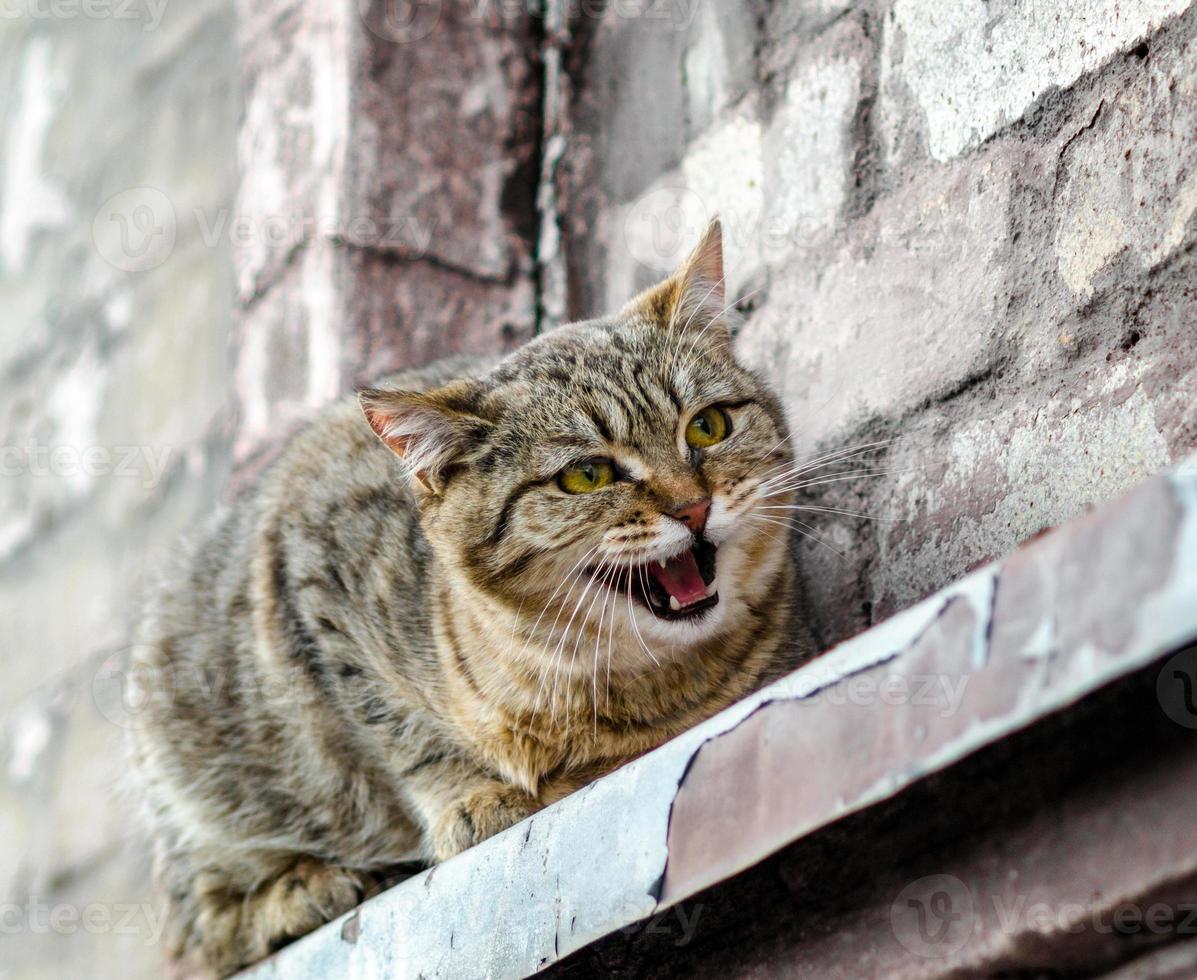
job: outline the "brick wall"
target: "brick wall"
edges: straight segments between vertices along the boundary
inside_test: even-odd
[[[127,852],[127,816],[108,796],[120,773],[120,660],[138,587],[199,513],[267,460],[283,435],[361,378],[449,352],[508,349],[556,322],[618,304],[673,264],[714,211],[724,216],[731,292],[750,316],[738,344],[782,389],[803,449],[815,452],[888,439],[880,477],[821,486],[820,504],[883,520],[819,514],[801,551],[818,633],[827,644],[863,629],[1032,535],[1128,488],[1197,447],[1197,222],[1197,5],[1190,0],[773,0],[546,0],[546,4],[469,0],[329,4],[310,0],[144,0],[131,17],[46,4],[0,22],[0,225],[1,375],[0,620],[6,628],[0,672],[0,901],[15,909],[0,929],[0,977],[155,973],[141,854]]]

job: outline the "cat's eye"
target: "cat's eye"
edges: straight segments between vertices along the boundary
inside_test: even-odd
[[[730,420],[725,410],[711,405],[697,413],[685,427],[685,440],[688,446],[695,449],[703,449],[714,445],[726,439],[731,430]]]
[[[616,474],[614,464],[608,459],[597,458],[570,465],[562,470],[558,477],[558,483],[561,489],[570,494],[579,494],[588,493],[602,488],[614,481]]]

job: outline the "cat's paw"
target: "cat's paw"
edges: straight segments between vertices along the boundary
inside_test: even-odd
[[[439,862],[449,858],[517,823],[540,808],[540,804],[526,792],[512,786],[496,785],[475,790],[446,811],[434,827],[431,834],[434,857]]]
[[[264,958],[272,952],[352,908],[381,889],[377,878],[369,873],[333,865],[308,857],[299,857],[251,892],[231,885],[223,872],[217,870],[201,872],[194,878],[192,904],[193,917],[174,954],[185,977],[225,977]]]
[[[256,900],[254,929],[257,951],[263,955],[279,948],[360,904],[376,890],[375,879],[369,873],[325,863],[316,858],[301,858],[289,869],[264,888]]]

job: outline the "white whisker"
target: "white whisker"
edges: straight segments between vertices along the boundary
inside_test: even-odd
[[[598,574],[605,563],[605,559],[596,570],[587,583],[564,628],[556,648],[550,658],[552,665],[553,680],[550,692],[551,720],[555,721],[556,703],[555,695],[559,675],[564,643],[569,634],[570,628],[589,592],[596,582]]]
[[[761,494],[762,499],[809,488],[843,481],[891,475],[898,471],[882,470],[859,470],[830,476],[824,476],[789,484],[781,487],[772,488],[766,493]]]
[[[795,530],[826,548],[847,562],[847,556],[842,553],[819,537],[810,526],[795,520],[783,520],[757,514],[749,515],[751,520],[765,521],[776,525]]]
[[[760,505],[755,509],[763,511],[788,511],[792,510],[831,514],[876,521],[898,521],[902,518],[876,516],[848,510],[814,505],[791,504],[789,505]]]
[[[878,448],[893,444],[891,440],[842,449],[811,460],[797,461],[791,472],[773,477],[768,482],[794,477],[841,462],[846,462]]]
[[[631,584],[629,579],[628,601],[629,603],[629,615],[633,628],[635,634],[642,648],[648,655],[655,665],[660,666],[660,662],[645,642],[640,631],[633,614],[633,608],[631,602]],[[643,589],[647,589],[644,578],[645,572],[643,563],[637,566],[641,584]]]
[[[764,286],[762,285],[729,303],[706,323],[703,328],[691,341],[687,350],[687,356],[692,355],[698,343],[712,325],[717,322],[730,310],[736,305],[745,301],[763,290]]]

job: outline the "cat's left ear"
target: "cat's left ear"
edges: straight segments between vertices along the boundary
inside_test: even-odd
[[[459,381],[427,392],[418,392],[367,388],[359,391],[358,398],[365,418],[378,437],[406,463],[411,474],[430,492],[437,495],[443,490],[446,473],[450,467],[472,448],[480,444],[492,430],[492,424],[477,414],[477,388],[474,382]]]
[[[704,330],[704,343],[730,345],[730,320],[733,316],[726,306],[725,274],[721,223],[717,217],[712,219],[695,248],[669,278],[634,299],[628,307],[629,311],[645,314],[665,328],[683,335]]]

